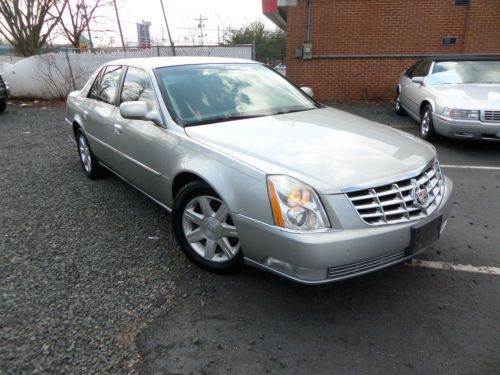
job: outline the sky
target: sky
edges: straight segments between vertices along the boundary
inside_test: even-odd
[[[264,22],[269,28],[274,28],[274,24],[267,19],[262,13],[262,0],[163,0],[172,36],[176,45],[201,44],[200,31],[197,27],[199,23],[195,18],[206,18],[203,24],[205,29],[203,39],[204,44],[216,44],[218,40],[222,40],[224,30],[231,28],[239,28],[257,20]],[[143,21],[151,22],[150,32],[152,40],[164,45],[169,43],[161,8],[160,0],[118,0],[120,18],[126,43],[131,44],[137,43],[136,23]],[[116,20],[113,8],[107,8],[104,16],[99,23],[92,25],[92,29],[99,30],[92,33],[94,44],[102,46],[112,44],[116,46],[120,46],[120,39],[117,31]]]

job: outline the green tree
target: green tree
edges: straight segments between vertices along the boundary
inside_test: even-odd
[[[267,29],[262,21],[255,21],[246,26],[239,29],[230,30],[229,35],[226,39],[226,44],[250,44],[255,42],[256,54],[256,60],[266,63],[274,65],[277,60],[282,61],[285,55],[285,32],[280,29]]]

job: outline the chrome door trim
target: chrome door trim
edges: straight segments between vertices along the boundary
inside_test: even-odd
[[[99,143],[105,146],[116,153],[125,158],[131,161],[137,165],[141,167],[154,174],[155,176],[159,177],[163,176],[159,172],[143,164],[127,155],[104,142],[89,134],[85,134],[94,140]]]
[[[137,190],[156,203],[163,208],[170,212],[172,211],[172,209],[151,196],[122,176],[114,170],[102,162],[98,161],[99,164],[111,172],[119,178]]]

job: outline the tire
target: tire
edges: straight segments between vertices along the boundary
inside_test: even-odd
[[[182,188],[175,198],[172,219],[173,232],[180,247],[190,260],[199,266],[210,271],[219,272],[234,271],[243,264],[243,257],[237,231],[226,204],[220,198],[204,181],[198,180],[189,183]]]
[[[1,99],[0,100],[0,113],[2,113],[6,110],[7,104],[7,99],[5,98]]]
[[[433,124],[433,119],[432,115],[433,113],[431,105],[428,104],[422,109],[420,119],[421,117],[420,124],[420,137],[428,141],[432,141],[437,139],[438,137]]]
[[[407,113],[401,105],[401,95],[398,89],[397,94],[394,103],[393,108],[396,113],[397,114],[401,116],[406,115]]]
[[[91,149],[87,139],[85,135],[81,129],[77,129],[75,133],[75,137],[77,142],[77,149],[82,168],[87,177],[91,179],[95,179],[101,177],[103,174],[103,168],[99,165],[98,160],[94,155]]]

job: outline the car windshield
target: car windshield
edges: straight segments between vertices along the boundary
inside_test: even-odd
[[[274,71],[260,64],[248,63],[237,63],[235,64],[211,64],[164,67],[156,69],[159,85],[167,105],[176,122],[183,126],[197,125],[248,118],[280,114],[313,109],[318,107],[317,103]]]
[[[434,66],[432,73],[428,78],[428,82],[432,85],[449,84],[500,84],[500,60],[498,61],[465,61],[453,62],[449,61],[445,62],[437,62]]]

